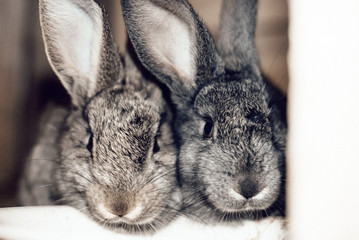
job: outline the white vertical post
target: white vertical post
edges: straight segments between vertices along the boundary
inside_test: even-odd
[[[359,1],[355,0],[289,0],[290,30],[289,36],[290,40],[289,67],[290,74],[289,99],[289,116],[288,177],[288,198],[291,238],[295,240],[323,239],[327,240],[350,239],[359,239]]]

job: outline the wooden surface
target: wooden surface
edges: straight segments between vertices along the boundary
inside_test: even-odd
[[[200,222],[196,222],[184,217],[179,217],[167,226],[157,232],[153,235],[141,235],[118,233],[104,228],[74,208],[66,206],[43,206],[39,207],[28,207],[0,208],[0,239],[33,240],[70,240],[75,240],[79,239],[94,240],[104,239],[109,240],[175,240],[191,239],[202,240],[216,240],[220,239],[229,240],[247,240],[251,239],[264,240],[282,240],[286,239],[286,233],[283,229],[287,222],[280,217],[272,217],[263,219],[259,221],[249,220],[245,220],[235,226],[230,224],[207,225]]]

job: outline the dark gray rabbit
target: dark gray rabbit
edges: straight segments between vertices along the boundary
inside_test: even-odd
[[[20,195],[20,202],[25,205],[65,204],[77,208],[105,227],[119,231],[137,232],[142,231],[151,232],[166,225],[175,217],[180,205],[180,194],[176,178],[175,164],[176,160],[176,151],[170,126],[172,117],[170,107],[165,100],[159,87],[146,79],[142,73],[128,53],[123,61],[112,39],[106,14],[101,2],[89,0],[40,0],[39,4],[41,25],[46,51],[50,64],[71,97],[72,105],[70,110],[63,108],[48,108],[43,117],[43,126],[38,141],[31,154],[21,186]]]
[[[182,184],[184,203],[184,211],[187,215],[209,222],[236,220],[243,217],[254,218],[271,215],[284,214],[284,197],[286,122],[281,99],[285,100],[277,90],[264,80],[259,67],[254,39],[256,23],[257,1],[251,0],[224,0],[221,18],[218,52],[206,27],[186,0],[122,0],[123,13],[129,36],[141,61],[157,78],[168,86],[177,109],[175,128],[179,139],[178,143],[180,150],[178,163],[179,177]]]

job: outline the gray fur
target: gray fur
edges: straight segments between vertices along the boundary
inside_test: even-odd
[[[80,1],[60,0],[40,0],[40,16],[45,45],[50,63],[71,96],[73,106],[70,110],[49,108],[44,116],[45,125],[29,159],[20,190],[20,201],[22,205],[63,204],[73,206],[104,226],[117,231],[138,232],[152,232],[168,224],[175,217],[180,206],[179,191],[176,179],[175,167],[176,151],[170,126],[172,119],[171,109],[165,100],[159,87],[141,72],[128,54],[123,65],[118,51],[113,42],[104,9],[98,2],[87,0]],[[72,50],[73,46],[65,45],[78,40],[68,41],[72,36],[53,37],[59,30],[66,34],[66,29],[58,29],[53,19],[68,17],[72,20],[71,11],[59,17],[55,8],[64,3],[64,8],[79,13],[78,9],[83,10],[92,21],[104,24],[102,33],[92,29],[95,34],[103,34],[98,46],[91,46],[92,51],[91,60],[100,64],[95,77],[85,71],[88,67],[76,62],[77,55],[69,59],[66,55],[66,47]],[[77,26],[69,20],[69,29]],[[96,23],[86,22],[91,26],[96,26]],[[65,69],[72,66],[76,71]],[[99,55],[93,49],[100,49]],[[101,57],[96,61],[95,57]],[[94,86],[93,90],[88,86]]]
[[[280,107],[281,94],[264,80],[260,72],[254,41],[254,34],[257,2],[247,0],[224,0],[221,28],[219,40],[220,52],[216,51],[213,41],[204,25],[187,1],[183,0],[172,1],[148,0],[122,0],[124,17],[130,38],[142,63],[161,81],[169,86],[177,110],[175,127],[180,150],[178,164],[179,172],[184,198],[184,213],[194,218],[208,222],[225,221],[235,221],[244,217],[256,217],[284,213],[283,197],[284,193],[286,124],[285,114]],[[179,29],[176,25],[168,26],[172,21],[158,21],[162,18],[155,13],[164,13],[154,8],[165,9],[167,19],[174,15],[189,32],[180,31],[177,36],[185,43],[190,35],[191,56],[185,56],[186,59],[194,59],[195,77],[184,79],[177,71],[182,67],[176,65],[175,57],[165,59],[160,56],[171,56],[165,49],[172,49],[174,54],[182,54],[176,48],[176,41],[171,41],[171,36],[166,36],[161,30],[170,28]],[[211,125],[206,123],[213,122],[213,132],[209,131]],[[145,28],[151,29],[155,34],[149,34]],[[160,41],[155,47],[149,44]],[[156,39],[156,29],[161,37]],[[163,45],[167,48],[155,48]],[[152,19],[145,22],[141,19]]]
[[[257,56],[255,48],[255,31],[256,27],[257,1],[249,0],[227,0],[223,2],[221,14],[221,23],[218,44],[218,49],[226,64],[226,69],[236,70],[246,65],[250,65],[255,71],[256,74],[260,75],[260,71]]]

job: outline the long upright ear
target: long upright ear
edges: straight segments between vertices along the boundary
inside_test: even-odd
[[[216,51],[213,41],[207,29],[187,1],[183,0],[122,0],[122,6],[125,22],[130,39],[136,51],[139,58],[145,67],[161,81],[165,83],[175,94],[186,95],[193,93],[198,85],[206,79],[210,79],[223,72],[224,66]]]
[[[98,91],[107,85],[112,81],[117,80],[122,67],[119,54],[114,44],[109,28],[107,17],[102,6],[92,0],[39,0],[40,20],[45,48],[49,62],[62,83],[70,95],[72,99],[73,104],[78,106],[83,104],[86,99],[92,96]]]
[[[221,56],[224,60],[227,68],[235,71],[249,65],[255,73],[259,74],[259,67],[255,43],[256,15],[257,17],[257,0],[224,0],[221,12],[221,16],[220,29],[218,43],[218,49]]]

